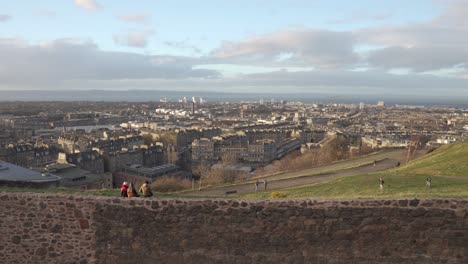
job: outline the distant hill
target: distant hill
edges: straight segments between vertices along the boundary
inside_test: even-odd
[[[460,143],[445,145],[428,154],[421,157],[395,170],[396,172],[404,174],[419,175],[448,176],[463,176],[468,177],[468,141]]]

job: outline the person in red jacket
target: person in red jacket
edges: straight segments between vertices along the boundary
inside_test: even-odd
[[[126,181],[124,181],[120,190],[121,192],[121,197],[128,197],[128,185]]]

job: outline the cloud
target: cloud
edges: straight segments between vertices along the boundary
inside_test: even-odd
[[[245,83],[249,82],[257,86],[290,87],[294,91],[305,91],[309,90],[333,92],[348,94],[364,93],[381,94],[410,95],[418,95],[422,93],[445,93],[447,87],[451,87],[451,91],[455,94],[463,94],[468,92],[468,81],[450,77],[439,77],[427,74],[394,75],[381,70],[359,71],[333,70],[318,70],[313,71],[300,71],[296,72],[280,71],[247,75]]]
[[[143,48],[147,46],[149,37],[153,34],[153,30],[132,30],[134,31],[130,31],[123,33],[117,34],[113,36],[114,42],[120,45],[138,48]]]
[[[3,22],[7,22],[13,18],[9,15],[4,14],[0,14],[0,23]]]
[[[202,69],[195,66],[209,63],[211,58],[200,57],[156,56],[125,52],[102,51],[95,43],[69,39],[58,40],[38,45],[33,45],[17,39],[0,39],[0,69],[1,89],[153,89],[196,90],[250,92],[260,91],[279,92],[346,94],[368,94],[404,96],[418,96],[422,94],[446,95],[449,88],[452,97],[464,96],[468,91],[468,79],[463,79],[467,71],[459,73],[461,78],[441,77],[424,74],[394,75],[381,70],[373,70],[360,72],[344,70],[317,70],[290,72],[286,71],[277,71],[239,75],[228,78],[214,70]]]
[[[76,81],[83,84],[92,80],[153,79],[214,78],[220,77],[218,72],[212,70],[198,69],[192,69],[198,60],[186,57],[164,56],[152,56],[133,53],[102,51],[95,43],[66,39],[58,40],[38,45],[33,45],[17,39],[0,39],[0,78],[4,87],[27,86],[27,87],[44,86],[60,87],[63,82]]]
[[[132,14],[123,15],[116,17],[120,20],[126,22],[134,23],[147,24],[151,21],[151,16],[150,14],[140,13],[130,13]]]
[[[88,10],[94,11],[100,9],[101,6],[98,4],[96,0],[74,0],[75,4],[80,7],[85,9]]]
[[[456,49],[451,49],[450,45],[419,45],[421,46],[407,47],[390,47],[371,52],[368,61],[370,65],[385,69],[393,69],[404,68],[409,69],[415,72],[422,72],[440,70],[461,67],[468,68],[468,48]]]
[[[397,94],[401,96],[417,96],[430,93],[437,95],[452,93],[452,96],[462,96],[468,94],[468,25],[465,20],[468,15],[468,3],[463,1],[442,2],[444,9],[440,16],[425,22],[377,26],[349,31],[336,31],[312,28],[291,28],[253,36],[239,41],[227,41],[204,56],[200,56],[199,49],[191,45],[188,40],[176,41],[161,41],[166,47],[189,53],[193,57],[177,56],[154,56],[128,52],[103,51],[94,43],[67,39],[54,41],[39,45],[35,45],[15,39],[0,39],[0,77],[2,87],[50,87],[99,88],[192,89],[249,92],[256,91],[323,92],[353,94]],[[139,48],[146,48],[154,32],[150,30],[128,30],[113,35],[116,44]],[[143,14],[134,13],[119,17],[123,21],[135,23],[145,23],[151,19]],[[386,20],[386,15],[368,15],[367,20]],[[224,76],[214,69],[232,73]],[[295,71],[275,71],[282,68]],[[400,71],[408,74],[391,74]]]
[[[358,55],[352,50],[355,43],[353,34],[349,32],[341,32],[324,30],[308,29],[301,29],[299,30],[287,30],[279,31],[269,34],[252,37],[239,42],[225,42],[220,48],[213,51],[212,55],[218,59],[227,61],[232,63],[245,64],[269,65],[276,66],[286,65],[303,66],[321,68],[334,68],[345,67],[357,63],[359,60]],[[285,54],[287,54],[287,59],[283,59]]]
[[[357,41],[361,43],[373,44],[381,46],[382,48],[371,51],[367,54],[368,65],[385,69],[400,68],[407,68],[417,72],[432,71],[457,67],[468,68],[468,25],[465,18],[468,17],[468,2],[458,1],[451,2],[444,2],[447,6],[442,14],[434,19],[426,22],[399,26],[387,26],[364,29],[355,33]]]
[[[455,100],[462,98],[468,91],[468,80],[444,77],[439,77],[423,74],[399,76],[380,71],[358,72],[335,70],[321,70],[319,71],[303,71],[299,72],[277,71],[265,73],[241,75],[231,78],[161,78],[105,80],[93,80],[86,82],[87,87],[99,87],[99,89],[115,89],[119,90],[136,89],[183,91],[189,90],[196,91],[230,92],[243,93],[298,93],[300,98],[305,98],[307,94],[321,94],[381,98],[396,98],[402,101],[418,101],[429,98],[437,100],[443,98]],[[83,82],[79,80],[67,82],[67,87],[74,88],[83,88]],[[450,93],[447,92],[447,87],[450,87]]]
[[[427,72],[457,68],[468,68],[468,26],[466,18],[468,14],[468,1],[442,1],[443,11],[439,16],[425,22],[396,25],[375,26],[352,31],[336,31],[306,28],[294,29],[287,29],[266,34],[254,36],[240,41],[223,43],[220,47],[214,50],[211,54],[220,64],[238,64],[255,66],[278,67],[305,67],[319,69],[350,69],[363,67],[371,69],[379,69],[388,71],[404,68],[411,72]],[[341,23],[362,20],[386,20],[391,14],[368,14],[361,11],[335,23]]]
[[[181,50],[187,50],[195,54],[199,54],[202,52],[199,48],[195,46],[190,44],[188,39],[180,41],[165,41],[164,44],[170,47]]]

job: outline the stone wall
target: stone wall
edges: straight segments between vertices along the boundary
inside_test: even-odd
[[[0,206],[2,214],[0,228],[4,232],[0,238],[0,259],[7,263],[243,263],[468,263],[468,200],[311,200],[240,201],[232,200],[189,200],[131,199],[18,193],[14,194],[0,193]]]
[[[0,263],[91,263],[95,261],[95,229],[89,225],[93,222],[96,204],[95,200],[88,198],[20,193],[16,194],[10,194],[0,193],[0,229],[2,233],[0,237]]]

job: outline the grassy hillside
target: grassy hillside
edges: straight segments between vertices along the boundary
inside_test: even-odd
[[[319,198],[388,198],[411,197],[459,197],[468,198],[468,179],[464,178],[452,178],[437,176],[432,176],[432,185],[430,188],[426,187],[425,182],[426,176],[420,175],[382,174],[374,174],[372,175],[366,175],[346,177],[323,183],[279,190],[287,195],[288,198],[310,197]],[[243,196],[243,198],[271,198],[271,192],[263,192],[259,193],[254,193]],[[378,179],[382,176],[385,180],[385,188],[383,192],[379,190],[379,183]]]
[[[461,176],[468,177],[468,142],[442,146],[431,153],[424,156],[402,167],[395,170],[397,172],[401,174],[429,175],[442,176]]]
[[[282,192],[286,194],[288,198],[303,197],[338,198],[377,198],[420,197],[461,197],[468,198],[468,142],[444,146],[402,167],[379,173],[374,174],[346,177],[322,183],[280,190]],[[270,198],[271,192],[261,192],[263,193],[251,194],[242,197],[249,198]],[[383,192],[379,189],[379,177],[385,178],[385,188]],[[425,182],[427,176],[432,176],[432,186],[427,188]]]

